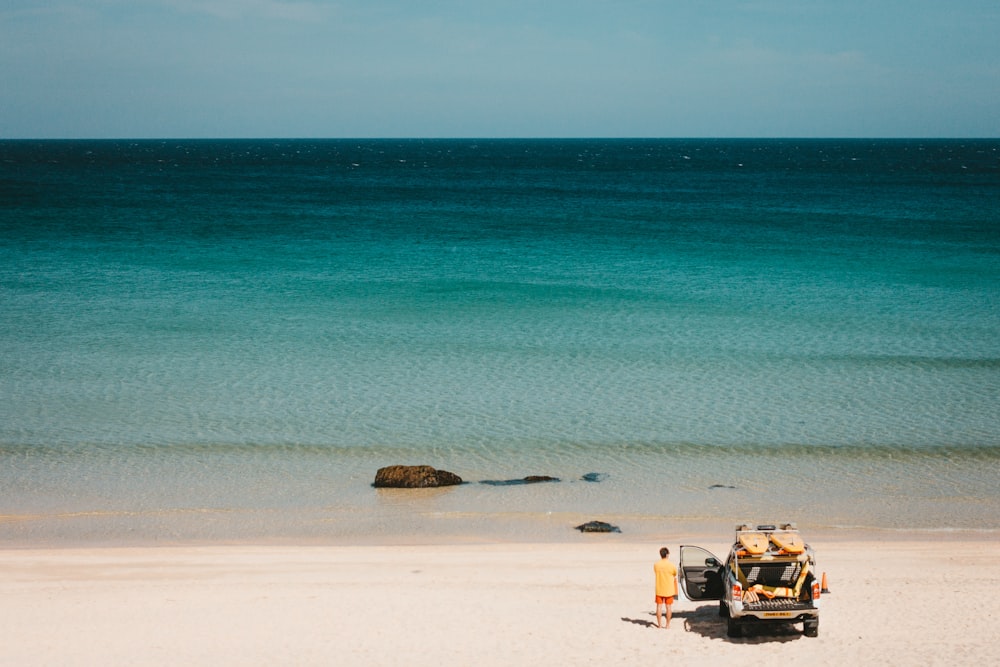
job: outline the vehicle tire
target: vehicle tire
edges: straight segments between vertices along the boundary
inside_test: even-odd
[[[818,619],[810,621],[804,621],[803,632],[804,636],[809,637],[818,637],[819,623]]]
[[[727,605],[726,605],[724,601],[720,601],[719,606],[719,616],[722,618],[729,618],[729,609]]]
[[[740,621],[729,616],[727,619],[727,636],[733,638],[737,638],[742,636],[742,627]]]

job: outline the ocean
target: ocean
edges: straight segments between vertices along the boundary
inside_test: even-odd
[[[599,518],[641,537],[746,520],[795,521],[800,527],[897,531],[1000,531],[1000,140],[276,140],[0,141],[0,544],[264,541],[566,540],[577,523]],[[427,464],[457,473],[468,483],[449,489],[405,491],[371,488],[377,468],[393,464]],[[482,484],[548,474],[562,481],[527,485]]]

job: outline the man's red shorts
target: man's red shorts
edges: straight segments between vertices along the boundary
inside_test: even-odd
[[[673,596],[667,596],[667,597],[656,595],[655,598],[655,604],[661,604],[672,605],[674,598]]]

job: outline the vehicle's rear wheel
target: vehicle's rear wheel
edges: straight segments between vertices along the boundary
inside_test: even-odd
[[[804,621],[804,635],[808,637],[817,637],[818,635],[819,623],[818,619],[810,621]]]
[[[727,619],[727,636],[733,638],[737,638],[742,636],[742,627],[740,621],[729,616]]]
[[[720,601],[719,606],[719,616],[723,618],[729,618],[729,609],[727,605],[726,605],[724,601]]]

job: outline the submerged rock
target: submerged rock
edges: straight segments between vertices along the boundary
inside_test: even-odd
[[[576,527],[576,529],[582,532],[588,532],[609,533],[613,532],[617,533],[621,532],[620,528],[605,522],[599,521],[591,521]]]
[[[591,472],[583,475],[581,479],[588,482],[600,482],[605,481],[608,477],[608,473],[603,473]]]
[[[381,468],[377,471],[373,485],[377,488],[430,488],[462,484],[463,480],[456,474],[424,465],[412,466],[394,465]]]
[[[484,484],[498,486],[505,486],[520,485],[547,482],[560,482],[561,480],[555,477],[539,475],[532,475],[520,479],[504,480],[485,480],[480,483]]]
[[[710,489],[736,489],[737,487],[730,485],[718,484],[714,484],[708,487]]]

